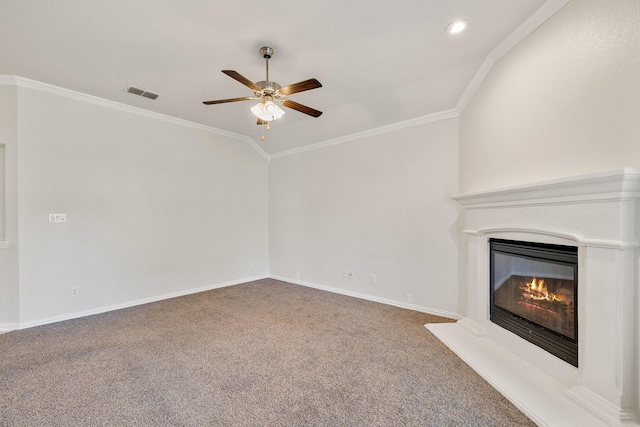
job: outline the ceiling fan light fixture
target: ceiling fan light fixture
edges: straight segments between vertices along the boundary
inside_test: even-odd
[[[258,118],[264,121],[271,121],[276,120],[282,117],[286,112],[282,109],[275,103],[271,100],[266,100],[257,104],[251,108],[251,112]]]
[[[460,33],[464,31],[468,28],[469,24],[469,22],[465,20],[458,20],[449,24],[446,28],[446,32],[451,35]]]

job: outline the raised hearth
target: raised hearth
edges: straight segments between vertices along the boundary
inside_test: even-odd
[[[571,419],[583,425],[638,425],[640,405],[640,333],[639,326],[638,234],[640,187],[640,168],[626,168],[617,170],[494,190],[460,194],[453,197],[465,208],[465,233],[468,237],[468,257],[466,267],[467,304],[466,317],[454,324],[427,327],[540,425],[573,425]],[[490,242],[500,241],[534,242],[551,247],[558,245],[577,248],[577,267],[579,278],[576,290],[580,300],[576,305],[578,324],[572,337],[570,317],[562,319],[561,334],[578,341],[576,367],[504,328],[491,319]],[[559,401],[547,411],[531,395],[545,392]],[[516,277],[508,279],[519,283],[510,286],[503,277],[496,279],[504,286],[527,287]],[[570,283],[559,281],[551,285],[565,293],[569,292]],[[549,273],[550,278],[561,280],[566,271],[556,277]],[[562,305],[546,304],[555,309]]]

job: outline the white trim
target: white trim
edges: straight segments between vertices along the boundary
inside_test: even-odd
[[[270,278],[325,291],[348,296],[398,307],[452,319],[458,320],[464,317],[457,313],[389,299],[341,289],[275,275],[264,274],[256,276],[175,292],[155,296],[113,305],[56,316],[18,323],[0,323],[0,333],[23,329],[69,320],[103,313],[188,295],[263,279]]]
[[[93,104],[112,109],[160,120],[170,123],[246,142],[250,144],[265,160],[269,161],[269,155],[251,138],[247,136],[227,131],[217,128],[178,118],[164,114],[110,100],[37,81],[17,76],[0,75],[0,85],[14,85],[20,87],[37,90],[76,100]]]
[[[614,170],[594,173],[509,187],[458,194],[451,197],[467,209],[474,209],[504,207],[582,203],[586,202],[632,200],[640,198],[640,168],[624,168]]]
[[[251,138],[247,136],[244,140],[250,144],[260,155],[262,157],[268,162],[269,162],[271,158],[269,154],[264,151],[262,147]]]
[[[0,249],[7,249],[9,245],[9,242],[7,241],[0,241]]]
[[[394,300],[361,293],[342,289],[318,284],[282,276],[274,275],[269,275],[270,278],[307,287],[366,300],[380,303],[397,307],[425,313],[452,319],[458,320],[464,317],[457,313],[423,306]]]
[[[489,53],[458,101],[454,110],[461,114],[464,109],[484,80],[495,63],[551,17],[559,10],[567,4],[570,0],[548,0],[533,14],[517,28],[495,48]]]
[[[585,246],[612,249],[635,249],[640,247],[640,243],[636,241],[628,241],[596,239],[585,238],[582,234],[559,231],[523,228],[511,227],[486,227],[475,230],[465,230],[462,232],[468,235],[481,237],[503,233],[520,233],[554,237],[571,240]]]
[[[494,61],[487,56],[483,62],[468,85],[455,106],[455,110],[460,114],[461,114],[466,106],[482,83],[494,65]]]
[[[10,332],[19,329],[19,324],[17,323],[0,323],[0,334]]]
[[[261,275],[223,282],[196,288],[169,293],[118,304],[56,316],[19,323],[17,329],[22,329],[34,327],[87,316],[123,309],[164,300],[188,295],[225,287],[231,286],[268,278],[270,276],[266,275]]]
[[[398,131],[409,128],[439,121],[446,120],[458,117],[458,113],[454,110],[450,109],[420,117],[388,125],[324,141],[280,152],[270,155],[270,159],[274,159],[278,158],[302,153],[358,140]]]
[[[551,17],[571,0],[548,0],[495,48],[488,56],[495,62],[501,58]]]

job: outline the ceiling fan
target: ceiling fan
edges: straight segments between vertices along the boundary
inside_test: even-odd
[[[257,123],[259,125],[267,124],[271,121],[276,120],[283,116],[286,112],[279,107],[281,106],[290,108],[316,118],[320,116],[322,112],[286,98],[286,96],[296,93],[322,87],[322,84],[314,78],[303,81],[282,87],[278,83],[269,80],[269,59],[273,56],[274,52],[273,48],[269,47],[263,47],[259,50],[266,61],[266,80],[254,83],[236,71],[230,70],[222,70],[223,73],[243,84],[253,90],[254,96],[208,101],[202,103],[206,105],[218,104],[232,102],[254,100],[260,100],[260,102],[251,108],[252,113],[258,118]]]

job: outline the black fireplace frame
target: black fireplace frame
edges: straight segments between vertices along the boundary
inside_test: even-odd
[[[576,367],[578,366],[578,248],[574,246],[555,245],[533,242],[528,242],[498,239],[490,238],[489,243],[490,265],[490,321],[510,331]],[[494,256],[496,252],[535,260],[561,264],[573,267],[574,275],[574,338],[559,333],[509,311],[494,304]]]

